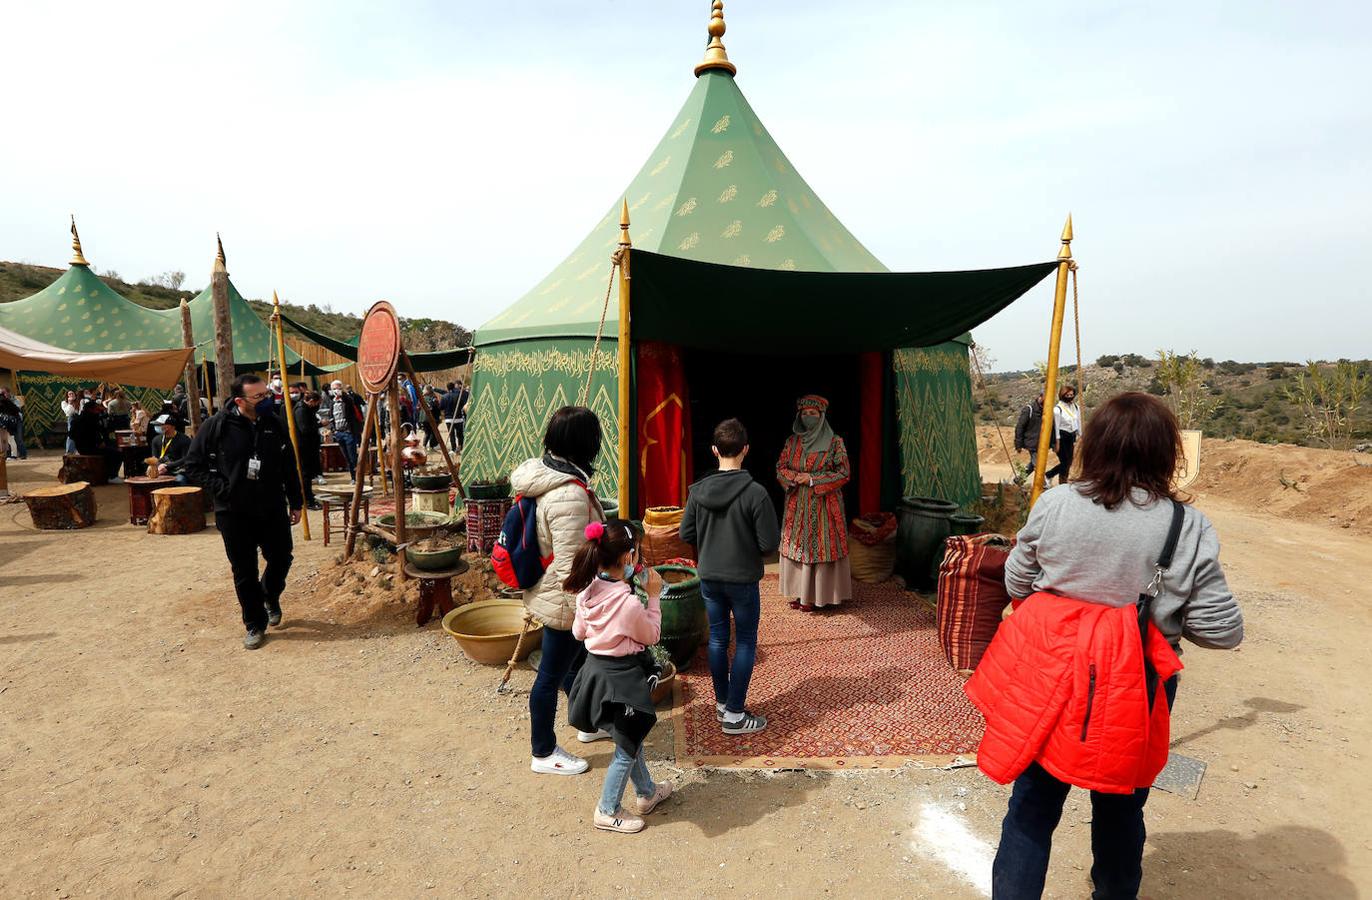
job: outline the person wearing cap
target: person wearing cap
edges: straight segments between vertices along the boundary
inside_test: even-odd
[[[785,507],[780,546],[781,567],[780,582],[782,596],[792,598],[791,607],[807,612],[826,606],[836,606],[852,598],[851,573],[842,487],[850,480],[850,464],[843,439],[835,434],[827,420],[828,400],[815,394],[799,398],[791,435],[786,442],[777,465],[777,477],[785,491]]]
[[[151,455],[158,460],[158,474],[175,476],[179,484],[185,484],[187,480],[183,470],[186,456],[190,448],[191,440],[179,430],[181,422],[170,414],[162,414],[153,422],[158,431],[151,444]]]

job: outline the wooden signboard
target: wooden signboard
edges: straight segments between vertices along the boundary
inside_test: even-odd
[[[379,301],[370,308],[365,317],[360,334],[356,366],[360,378],[369,394],[378,394],[384,392],[394,379],[401,355],[401,342],[398,318],[392,306],[386,301]]]

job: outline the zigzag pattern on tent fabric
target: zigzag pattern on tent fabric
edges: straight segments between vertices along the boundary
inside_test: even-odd
[[[25,402],[24,417],[27,443],[36,442],[41,434],[50,428],[57,427],[65,429],[65,418],[60,405],[67,390],[96,389],[99,383],[90,381],[74,381],[58,376],[20,371],[20,381]],[[154,388],[120,385],[129,402],[139,401],[150,414],[155,413],[168,393]]]
[[[583,350],[556,350],[546,354],[530,354],[525,350],[486,350],[477,356],[477,370],[466,430],[468,438],[463,450],[461,468],[464,484],[505,478],[525,459],[542,455],[542,435],[547,422],[556,409],[575,402],[591,359],[590,346]],[[604,365],[606,353],[601,350],[601,364],[593,377],[590,407],[599,417],[605,437],[592,484],[598,494],[609,497],[617,494],[620,472],[614,441],[618,432],[617,383],[615,372]],[[537,365],[521,365],[508,356],[543,357]]]
[[[960,346],[896,351],[894,360],[903,495],[936,497],[967,505],[980,499],[981,482],[977,459],[970,376],[965,348]]]

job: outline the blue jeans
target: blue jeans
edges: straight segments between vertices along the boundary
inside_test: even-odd
[[[357,441],[356,436],[349,432],[343,431],[337,431],[334,436],[343,454],[349,470],[350,475],[355,475],[357,460]]]
[[[532,756],[541,758],[552,754],[557,746],[554,724],[558,703],[557,690],[569,693],[575,678],[586,658],[586,651],[582,642],[575,639],[570,631],[544,626],[543,631],[541,654],[538,673],[529,695]]]
[[[24,435],[24,426],[23,419],[21,418],[17,421],[15,434],[13,436],[16,446],[16,450],[19,459],[27,459],[27,452]]]
[[[76,445],[70,433],[74,422],[74,416],[67,416],[67,436],[65,442],[65,452],[69,454],[73,454],[77,453]]]
[[[643,797],[652,797],[656,791],[656,786],[651,777],[645,761],[641,746],[636,757],[632,758],[621,748],[616,747],[613,757],[608,766],[601,798],[598,805],[599,811],[606,815],[613,815],[619,806],[628,780],[632,779],[637,795]]]
[[[993,866],[992,893],[994,900],[1040,899],[1044,888],[1054,830],[1058,824],[1070,786],[1054,777],[1035,762],[1015,781]],[[1129,794],[1090,793],[1092,805],[1093,900],[1136,899],[1142,876],[1142,861],[1146,831],[1142,812],[1150,791],[1146,787]],[[1171,709],[1178,684],[1175,677],[1164,683],[1168,704]]]
[[[746,696],[755,662],[760,611],[760,596],[758,583],[743,584],[702,580],[701,591],[705,603],[709,625],[708,657],[717,703],[724,703],[728,712],[744,712]],[[735,639],[735,651],[732,666],[728,658],[731,615],[733,620]]]

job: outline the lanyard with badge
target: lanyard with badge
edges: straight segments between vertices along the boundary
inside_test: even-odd
[[[260,432],[254,422],[254,442],[253,455],[247,460],[246,477],[249,480],[258,480],[261,467],[261,460],[259,456]]]

